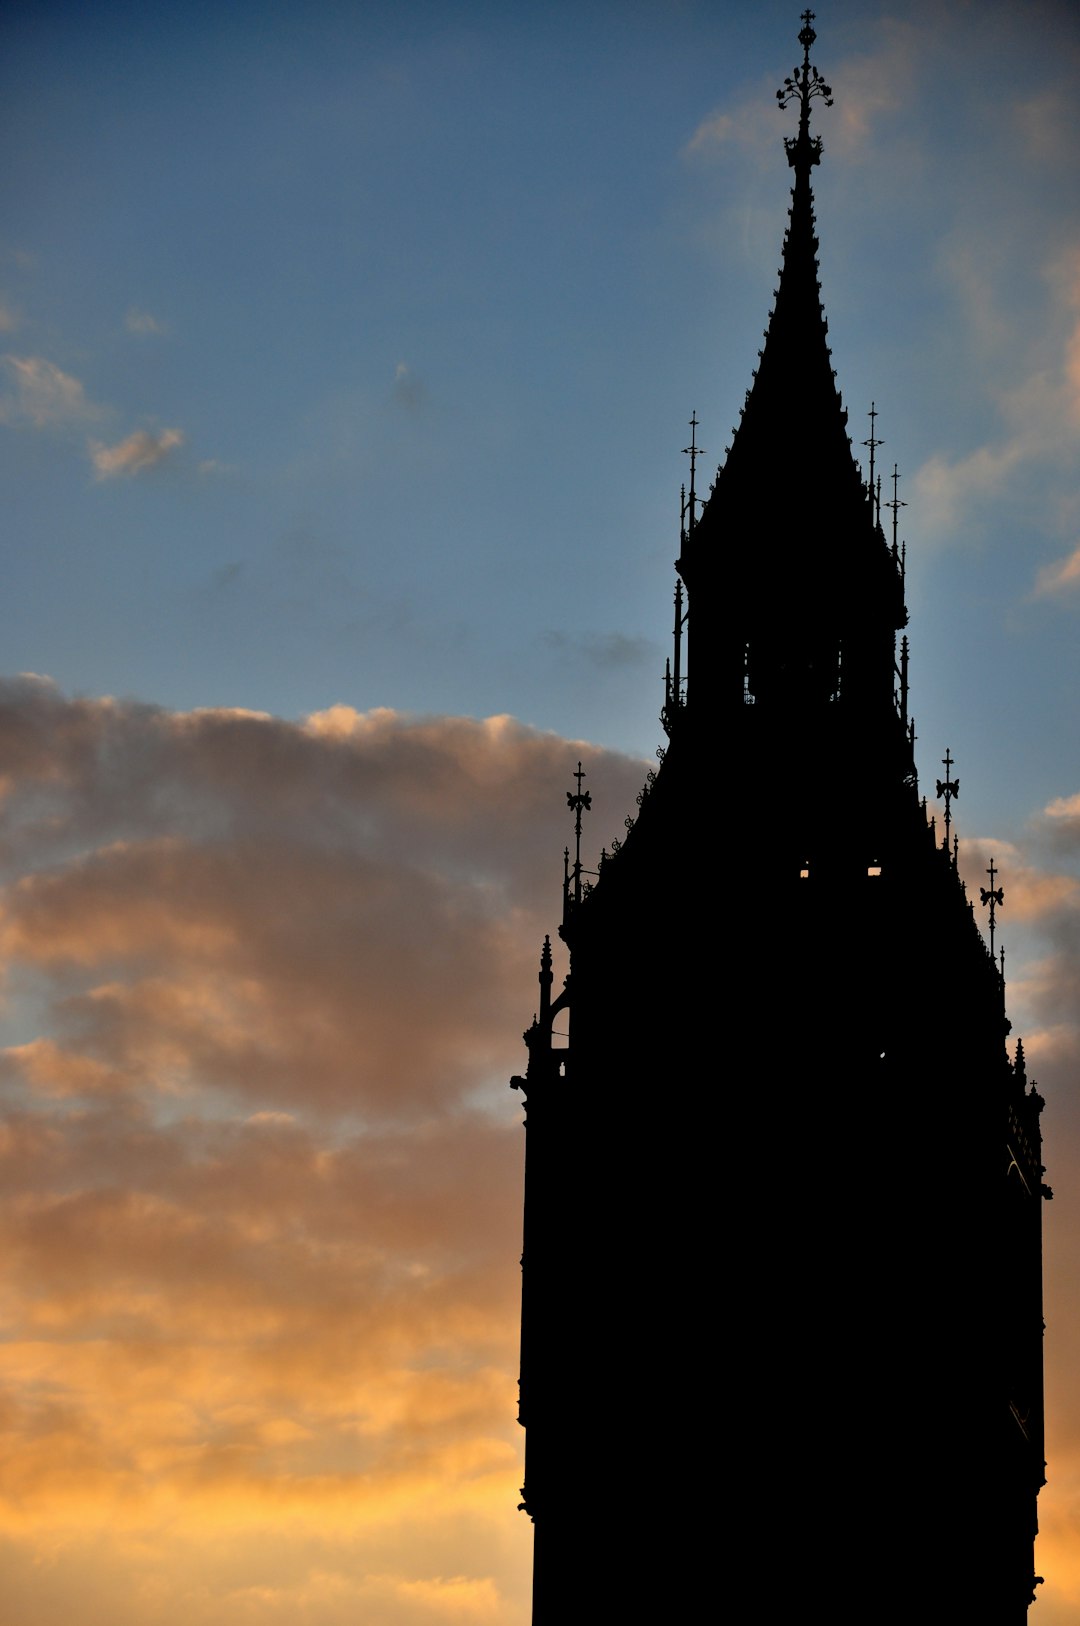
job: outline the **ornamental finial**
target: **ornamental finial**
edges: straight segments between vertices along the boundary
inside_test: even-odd
[[[780,107],[785,108],[794,98],[799,100],[799,129],[796,137],[784,139],[789,164],[799,173],[808,174],[811,167],[821,161],[822,141],[819,136],[811,137],[809,133],[809,115],[811,98],[820,96],[828,107],[833,105],[832,91],[809,60],[809,51],[817,36],[812,26],[815,14],[807,9],[802,15],[803,26],[798,37],[804,52],[802,65],[796,67],[776,94]]]
[[[980,888],[981,899],[983,906],[989,906],[989,926],[991,959],[994,955],[994,941],[996,922],[996,907],[1004,905],[1004,892],[1002,887],[994,887],[998,874],[992,855],[991,863],[986,872],[989,876],[991,884],[989,888]]]
[[[566,851],[564,865],[564,914],[568,916],[570,905],[580,905],[583,894],[582,877],[584,872],[581,857],[582,813],[591,809],[591,793],[582,790],[582,782],[586,774],[580,759],[574,777],[577,784],[576,792],[566,792],[568,807],[575,816],[575,857],[573,866],[569,866],[569,850]]]
[[[945,827],[945,835],[942,846],[948,856],[950,848],[951,801],[959,795],[959,779],[950,777],[952,769],[956,764],[951,757],[951,750],[947,746],[946,757],[941,761],[946,770],[946,778],[936,780],[936,796],[943,800],[945,805],[944,819]],[[956,856],[954,852],[953,859],[955,868]],[[987,901],[984,896],[983,903]]]

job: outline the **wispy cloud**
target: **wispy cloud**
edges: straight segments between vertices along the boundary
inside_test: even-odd
[[[1054,257],[1044,276],[1050,292],[1045,328],[1056,340],[1051,346],[1044,331],[1033,342],[1019,380],[997,389],[997,402],[1003,432],[955,461],[936,453],[917,471],[916,486],[928,530],[947,535],[971,508],[998,498],[1008,483],[1021,474],[1049,463],[1073,465],[1080,428],[1080,246],[1074,244]],[[985,273],[970,255],[954,262],[966,283],[977,282],[977,293],[964,299],[964,310],[975,315],[986,345],[1000,348],[1014,378],[1017,360],[1001,342],[1012,330]],[[1034,592],[1040,595],[1068,584],[1070,559],[1042,570]]]
[[[844,88],[836,106],[836,131],[828,138],[830,157],[846,160],[865,160],[872,152],[874,138],[886,120],[911,102],[916,66],[925,43],[920,26],[885,17],[881,25],[881,40],[876,50],[842,60],[831,77]]]
[[[1074,588],[1080,584],[1080,545],[1072,553],[1065,558],[1042,567],[1038,572],[1032,593],[1033,598],[1052,596]]]
[[[168,331],[167,324],[146,311],[130,308],[127,313],[125,323],[127,330],[133,334],[140,336],[162,336]]]
[[[722,158],[728,151],[737,151],[744,162],[748,159],[761,164],[775,157],[776,143],[786,130],[773,101],[762,96],[756,87],[729,106],[716,108],[701,120],[681,150],[682,159],[699,162]]]
[[[1075,793],[1071,795],[1056,798],[1050,802],[1044,810],[1047,817],[1055,819],[1060,818],[1080,818],[1080,793]]]
[[[745,121],[733,112],[717,109],[700,122],[684,148],[684,156],[705,154],[718,151],[732,144],[745,143],[747,139]]]
[[[53,433],[68,440],[114,414],[88,398],[83,383],[48,359],[38,356],[21,357],[8,353],[0,357],[0,423],[16,429],[30,429]],[[97,482],[135,475],[160,463],[185,444],[185,435],[179,428],[149,429],[141,427],[113,445],[92,437],[84,442]],[[200,472],[216,472],[219,466],[210,460],[200,465]]]
[[[103,480],[123,476],[130,476],[156,465],[184,443],[184,435],[179,429],[166,429],[156,433],[144,429],[135,431],[122,441],[110,447],[98,442],[90,442],[91,456],[97,480]]]
[[[1071,86],[1048,86],[1033,95],[1015,102],[1009,110],[1010,121],[1018,133],[1029,157],[1048,166],[1064,162],[1075,162],[1080,128],[1075,97]]]
[[[87,421],[99,415],[100,410],[87,399],[82,383],[47,359],[35,356],[23,357],[7,354],[1,358],[8,385],[7,393],[0,397],[0,421],[15,426],[28,426],[41,429],[60,427]]]
[[[406,362],[400,360],[395,367],[393,392],[395,401],[409,412],[415,414],[422,410],[426,403],[427,393],[423,382]]]
[[[601,633],[597,632],[567,633],[554,629],[541,634],[542,642],[550,648],[569,654],[598,668],[604,669],[640,666],[656,658],[658,654],[657,646],[648,638],[617,632]]]

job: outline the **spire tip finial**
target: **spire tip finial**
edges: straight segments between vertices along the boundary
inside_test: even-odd
[[[780,107],[785,108],[794,98],[799,100],[799,129],[796,137],[784,139],[789,164],[800,174],[808,174],[811,167],[821,161],[822,141],[820,136],[811,137],[809,131],[810,100],[815,96],[822,97],[826,106],[833,106],[832,90],[809,60],[810,49],[817,37],[812,25],[815,14],[807,9],[801,16],[802,26],[798,38],[803,48],[803,62],[775,93]]]

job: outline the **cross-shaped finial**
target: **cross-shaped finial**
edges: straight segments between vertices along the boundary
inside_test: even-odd
[[[870,438],[861,443],[869,448],[870,457],[869,468],[869,489],[872,500],[880,509],[879,492],[875,486],[875,452],[877,447],[884,444],[883,439],[875,437],[876,411],[876,404],[873,400],[868,414],[871,426]]]
[[[577,792],[566,791],[568,807],[575,815],[575,859],[572,869],[568,873],[564,883],[567,903],[569,899],[570,875],[573,879],[573,900],[575,904],[580,903],[582,894],[582,877],[583,871],[581,857],[582,812],[591,809],[591,794],[582,790],[582,782],[586,774],[580,759],[574,776],[577,784]]]
[[[994,941],[996,914],[996,907],[1003,906],[1004,900],[1003,888],[999,887],[995,888],[994,883],[998,874],[992,856],[990,865],[986,872],[990,876],[990,888],[980,888],[981,901],[984,906],[989,906],[990,956],[994,956]]]
[[[938,779],[936,783],[936,793],[939,798],[944,800],[945,806],[944,820],[945,826],[945,834],[942,846],[948,854],[950,845],[949,839],[951,820],[951,800],[959,795],[959,779],[950,779],[949,775],[956,762],[951,757],[951,751],[947,747],[946,756],[941,762],[946,769],[946,776],[944,780]]]
[[[683,453],[690,456],[690,483],[689,494],[686,500],[686,513],[688,517],[688,528],[693,529],[697,519],[696,510],[697,502],[695,485],[697,457],[705,450],[696,443],[696,430],[698,423],[695,409],[689,422],[692,432],[690,445],[683,449]]]
[[[905,501],[898,498],[898,466],[895,462],[892,476],[893,496],[891,501],[886,501],[884,506],[892,510],[892,552],[894,561],[898,559],[898,508],[907,505]]]
[[[692,430],[691,445],[683,450],[684,454],[688,454],[691,459],[691,480],[693,481],[695,471],[697,455],[705,449],[696,446],[696,429],[699,422],[696,417],[696,409],[692,414],[689,424]]]

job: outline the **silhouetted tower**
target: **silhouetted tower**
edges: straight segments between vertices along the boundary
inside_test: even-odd
[[[696,496],[697,420],[692,420],[690,496],[684,493],[674,642],[662,718],[670,741],[624,842],[603,858],[590,888],[580,852],[587,793],[570,791],[576,858],[566,857],[562,929],[572,969],[556,996],[550,940],[541,955],[539,1015],[526,1035],[528,1112],[520,1420],[528,1427],[525,1506],[535,1522],[534,1623],[695,1620],[738,1593],[737,1618],[1022,1624],[1032,1595],[1036,1497],[1042,1479],[1040,1098],[1007,1051],[1003,977],[974,920],[948,839],[958,779],[939,783],[947,818],[941,846],[918,793],[908,698],[906,616],[896,478],[890,504],[856,464],[833,375],[820,296],[810,175],[822,152],[808,125],[812,102],[832,95],[809,61],[812,13],[803,14],[803,59],[777,97],[798,107],[798,133],[784,143],[795,180],[775,304],[740,424],[702,512]],[[881,506],[892,508],[891,543],[880,526]]]

